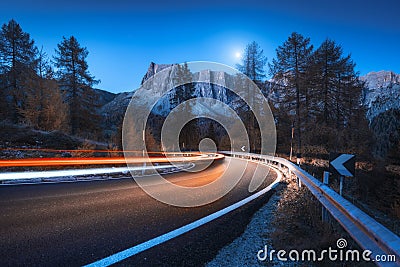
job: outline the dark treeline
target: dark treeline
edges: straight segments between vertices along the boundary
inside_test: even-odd
[[[93,109],[93,104],[96,100],[91,86],[97,83],[93,76],[89,73],[86,59],[88,52],[86,48],[82,48],[74,36],[62,39],[55,50],[55,56],[51,59],[43,52],[43,48],[38,48],[35,42],[28,33],[24,32],[19,24],[15,20],[11,20],[7,23],[2,25],[0,32],[0,113],[1,120],[17,124],[22,123],[44,131],[57,130],[74,135],[78,135],[89,138],[97,138],[99,129],[98,116]]]
[[[367,204],[371,208],[392,216],[395,222],[400,216],[399,179],[398,165],[400,164],[399,111],[392,109],[380,114],[369,124],[366,115],[367,106],[363,104],[363,92],[365,85],[360,79],[350,55],[344,55],[342,47],[333,40],[327,39],[321,43],[319,47],[314,47],[309,38],[293,32],[285,42],[276,49],[276,55],[268,65],[268,69],[271,79],[265,82],[258,77],[264,77],[265,60],[261,48],[254,42],[247,46],[239,69],[257,82],[269,99],[276,123],[277,135],[277,153],[289,155],[293,146],[293,156],[304,156],[303,167],[316,177],[321,177],[326,168],[316,158],[328,159],[329,152],[357,154],[357,165],[355,177],[346,181],[345,195],[359,203]],[[338,178],[333,175],[330,184],[338,189],[339,185]]]
[[[355,153],[362,155],[367,155],[370,148],[371,136],[361,99],[362,90],[364,85],[359,79],[359,75],[355,70],[355,64],[349,55],[344,55],[342,47],[333,40],[326,39],[316,50],[309,39],[297,33],[292,33],[284,43],[276,49],[276,57],[268,64],[269,74],[273,77],[270,81],[262,82],[260,78],[265,77],[265,58],[260,47],[254,42],[246,47],[242,62],[238,67],[242,72],[252,78],[262,87],[266,88],[276,121],[278,141],[278,152],[289,153],[292,144],[294,149],[293,154],[325,154],[333,151]]]

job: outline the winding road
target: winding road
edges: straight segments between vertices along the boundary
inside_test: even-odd
[[[184,226],[238,202],[253,194],[248,192],[249,183],[258,164],[250,161],[245,170],[243,177],[229,193],[213,203],[193,208],[183,208],[167,205],[148,196],[136,183],[132,178],[114,180],[66,183],[0,186],[0,260],[2,266],[80,266],[95,262]],[[186,266],[200,266],[212,259],[223,246],[230,242],[244,230],[253,213],[270,198],[268,193],[223,216],[173,239],[118,262],[117,265],[142,266],[169,266],[173,265]],[[225,159],[215,163],[203,171],[194,173],[184,172],[168,175],[168,180],[181,186],[194,187],[205,185],[216,180],[231,162],[232,173],[241,173],[242,159],[226,157]],[[276,172],[271,171],[258,190],[265,188],[276,179]],[[266,165],[259,165],[264,175],[270,170]]]

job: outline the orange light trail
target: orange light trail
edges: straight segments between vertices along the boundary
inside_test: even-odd
[[[131,150],[112,150],[92,149],[58,149],[38,148],[0,148],[0,151],[35,151],[42,152],[61,153],[65,152],[74,153],[138,153],[142,154],[142,149],[141,151]],[[145,152],[150,155],[153,154],[167,154],[176,153],[174,152],[149,152]],[[189,153],[192,154],[194,153]]]
[[[60,166],[83,165],[109,165],[126,164],[155,163],[185,162],[197,161],[215,159],[225,157],[220,154],[213,154],[213,159],[208,156],[196,152],[196,156],[192,155],[188,157],[184,156],[168,157],[154,157],[150,158],[136,157],[103,157],[75,158],[38,158],[16,159],[10,159],[0,160],[0,167],[20,167],[53,166]]]

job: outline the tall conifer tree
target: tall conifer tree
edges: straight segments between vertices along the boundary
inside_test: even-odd
[[[37,63],[36,58],[38,51],[34,43],[29,34],[23,31],[21,27],[16,21],[12,19],[7,24],[3,24],[0,33],[0,80],[1,104],[2,109],[0,112],[4,117],[10,119],[15,122],[19,122],[21,118],[17,110],[24,106],[24,94],[23,85],[33,74]],[[7,95],[9,98],[5,99]]]
[[[275,59],[273,59],[272,64],[269,64],[271,74],[273,75],[275,82],[281,84],[284,89],[283,96],[286,98],[285,101],[295,104],[295,119],[297,142],[297,153],[301,154],[301,134],[302,120],[301,115],[302,101],[303,97],[308,98],[306,83],[307,75],[307,70],[309,66],[310,58],[312,53],[313,47],[310,43],[310,39],[305,37],[298,33],[293,32],[281,47],[280,45],[276,50],[277,55]]]
[[[97,130],[98,116],[90,107],[96,102],[95,95],[91,87],[99,82],[91,75],[88,69],[88,64],[86,60],[88,53],[86,47],[81,47],[74,35],[68,38],[63,37],[63,41],[57,45],[56,54],[54,57],[57,77],[60,83],[61,89],[66,91],[70,110],[71,132],[73,135],[78,134],[94,135]]]

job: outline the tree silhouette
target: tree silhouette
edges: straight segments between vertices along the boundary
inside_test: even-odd
[[[273,59],[272,64],[269,64],[270,72],[277,83],[281,84],[284,89],[282,94],[285,98],[285,101],[291,103],[294,99],[295,107],[295,114],[297,142],[297,151],[299,157],[301,154],[301,124],[302,120],[301,115],[301,94],[305,95],[307,100],[307,87],[305,86],[307,77],[307,70],[309,66],[310,57],[312,53],[313,47],[310,43],[310,39],[303,37],[300,33],[293,32],[285,42],[276,49],[277,57]]]
[[[265,72],[264,68],[268,59],[264,55],[263,51],[257,42],[253,41],[247,45],[244,51],[242,58],[242,63],[236,65],[237,69],[254,81],[262,81],[265,77]]]
[[[170,96],[170,100],[171,108],[174,108],[180,104],[190,99],[194,96],[194,85],[192,82],[192,74],[186,62],[183,64],[179,64],[175,65],[176,70],[174,77],[173,75],[174,84],[178,85]],[[197,122],[196,120],[192,120],[188,122],[188,127],[184,127],[180,135],[180,141],[182,148],[187,149],[194,149],[195,144],[197,144],[197,141],[193,132],[196,132]],[[192,107],[189,103],[181,112],[183,112],[187,115],[192,113]]]
[[[94,103],[96,102],[95,95],[91,87],[99,82],[89,73],[86,59],[88,52],[85,47],[81,47],[74,35],[68,38],[63,37],[63,41],[57,45],[56,56],[54,56],[55,64],[57,70],[56,74],[60,83],[61,89],[66,91],[68,103],[69,102],[71,131],[72,135],[81,134],[88,131],[93,133],[97,131],[98,116],[92,108]]]
[[[7,24],[3,24],[0,33],[0,74],[1,96],[3,103],[1,103],[2,110],[1,111],[5,118],[11,119],[14,122],[18,122],[21,118],[17,111],[20,108],[24,106],[24,96],[23,85],[33,74],[37,64],[36,57],[38,50],[29,34],[24,32],[21,27],[16,21],[12,19]],[[10,99],[6,99],[6,95],[12,98]]]

